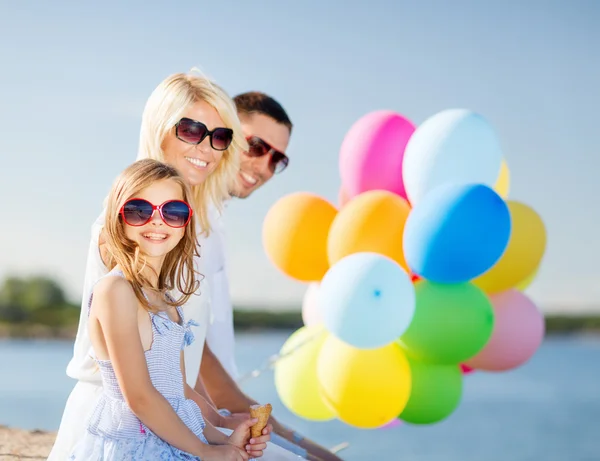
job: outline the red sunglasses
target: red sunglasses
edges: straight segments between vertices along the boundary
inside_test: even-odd
[[[249,145],[249,149],[247,155],[251,157],[261,157],[270,154],[269,167],[273,173],[277,174],[282,172],[289,164],[289,159],[286,154],[277,150],[260,138],[256,136],[250,136],[246,138]]]
[[[169,200],[160,205],[155,205],[144,199],[135,198],[127,201],[120,210],[121,215],[126,224],[136,227],[142,226],[151,221],[156,211],[158,211],[164,223],[170,227],[175,228],[181,228],[186,226],[189,222],[193,214],[193,210],[185,201],[179,200]]]

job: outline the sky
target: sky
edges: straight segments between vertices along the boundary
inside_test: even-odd
[[[468,108],[485,116],[497,131],[512,177],[510,198],[529,204],[542,216],[548,230],[548,245],[540,273],[528,292],[543,310],[583,310],[600,305],[600,240],[600,217],[597,188],[600,163],[598,130],[600,99],[600,3],[593,0],[549,1],[332,1],[163,1],[44,2],[0,0],[0,205],[0,276],[46,274],[58,279],[73,300],[80,298],[91,228],[114,177],[136,157],[142,109],[151,91],[168,75],[198,67],[233,95],[248,90],[266,91],[284,105],[295,126],[289,150],[290,168],[247,199],[231,201],[226,216],[230,281],[234,302],[272,307],[299,305],[307,285],[289,279],[270,264],[261,243],[261,226],[266,212],[281,196],[298,191],[311,191],[335,203],[339,186],[338,155],[341,142],[353,122],[372,110],[391,109],[419,124],[437,112],[450,108]]]

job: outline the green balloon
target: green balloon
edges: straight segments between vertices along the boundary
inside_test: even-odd
[[[409,327],[399,340],[400,345],[405,349],[408,355],[419,360],[441,364],[458,364],[476,355],[486,344],[491,337],[494,321],[494,315],[491,301],[481,289],[471,283],[449,284],[439,284],[427,281],[420,281],[415,284],[416,298],[416,307],[413,319]]]
[[[448,417],[459,405],[462,394],[462,373],[458,365],[442,365],[429,363],[409,358],[412,382],[410,397],[405,408],[399,417],[403,421],[414,424],[430,424],[438,422]]]

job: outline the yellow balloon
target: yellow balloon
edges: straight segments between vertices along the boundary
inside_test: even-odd
[[[328,335],[328,333],[321,324],[308,327],[302,327],[292,334],[284,344],[280,352],[282,358],[276,363],[274,372],[275,386],[282,403],[292,412],[298,416],[312,421],[327,421],[335,418],[335,414],[324,402],[319,393],[319,384],[317,378],[317,359],[322,346]]]
[[[499,173],[499,175],[493,188],[502,198],[506,199],[508,196],[510,188],[510,171],[507,164],[505,160],[502,160],[501,167]]]
[[[495,265],[485,273],[471,281],[488,294],[497,293],[515,287],[533,273],[540,264],[546,248],[546,231],[543,221],[536,211],[527,205],[514,201],[507,201],[511,217],[511,233],[509,241],[504,253]]]
[[[329,334],[321,349],[317,369],[321,395],[335,412],[340,420],[350,425],[360,428],[376,428],[388,423],[397,417],[407,404],[411,390],[411,375],[409,363],[404,353],[398,345],[394,343],[375,349],[357,349]]]
[[[516,289],[520,291],[525,291],[529,286],[534,281],[538,274],[540,268],[536,268],[529,276],[515,286]]]
[[[407,264],[404,257],[403,244],[403,236],[404,226],[411,209],[407,201],[401,197],[391,192],[380,190],[363,192],[347,203],[339,212],[333,221],[328,235],[328,255],[330,266],[346,256],[359,252],[374,252],[390,257],[407,270]]]
[[[266,253],[273,264],[285,274],[295,279],[305,282],[320,281],[329,268],[327,256],[327,240],[330,227],[333,220],[337,213],[337,209],[329,202],[323,198],[311,193],[299,192],[287,195],[278,200],[267,213],[263,223],[263,245]]]

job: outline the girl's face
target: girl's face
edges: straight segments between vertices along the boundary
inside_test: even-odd
[[[165,157],[165,162],[175,168],[184,178],[190,186],[196,186],[203,183],[206,179],[217,167],[223,156],[224,150],[217,150],[228,144],[227,139],[230,131],[225,126],[217,111],[205,101],[199,101],[187,109],[182,115],[182,119],[189,119],[179,123],[179,128],[174,128],[168,133],[163,142],[162,147]],[[205,129],[196,122],[203,124],[205,128],[211,131],[218,129],[213,135],[211,144],[211,136],[206,136],[199,144],[189,143],[195,141],[195,137]]]
[[[173,180],[167,179],[154,183],[141,191],[125,203],[122,214],[123,218],[125,233],[128,238],[138,244],[142,253],[151,260],[161,263],[166,255],[177,245],[184,236],[185,228],[191,216],[191,211],[188,205],[183,202],[183,193],[179,184]],[[162,206],[162,210],[152,208]]]

